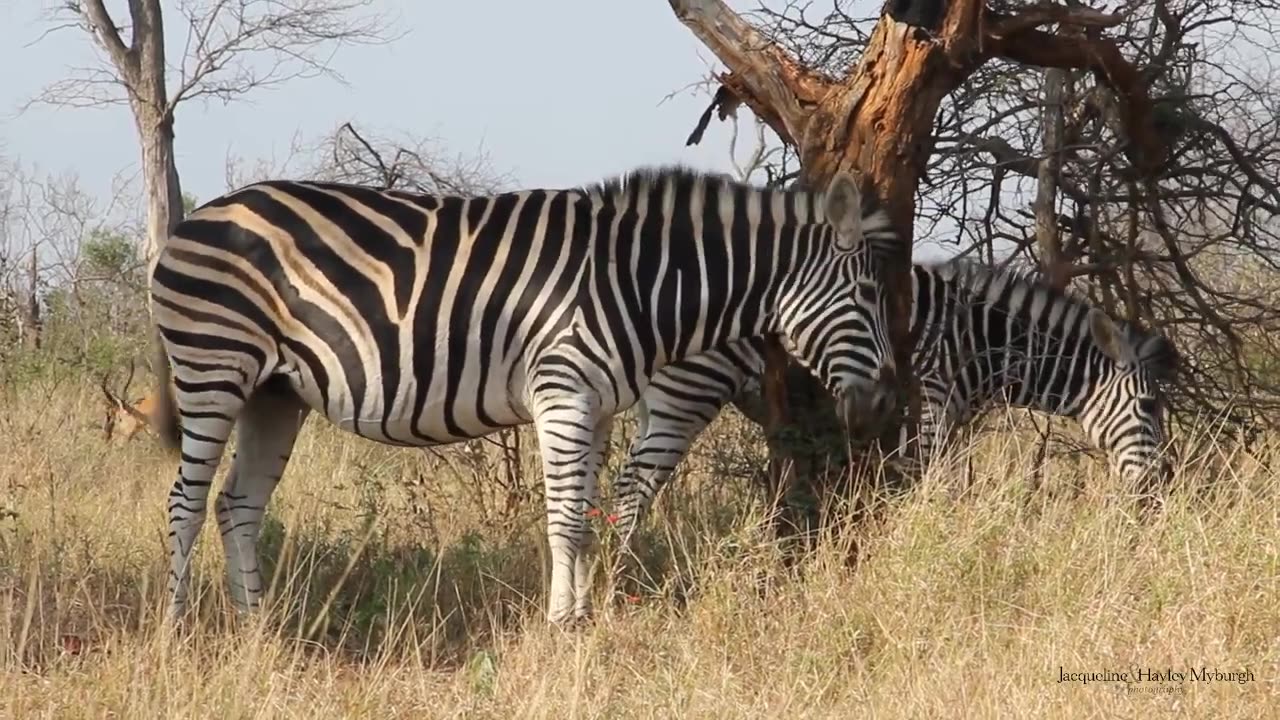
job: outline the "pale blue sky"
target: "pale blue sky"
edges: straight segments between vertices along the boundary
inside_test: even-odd
[[[573,186],[644,164],[681,161],[698,167],[728,170],[727,126],[714,121],[701,146],[685,149],[683,142],[710,98],[685,92],[663,103],[663,97],[702,77],[712,56],[675,17],[666,2],[472,0],[453,2],[382,0],[377,6],[398,16],[403,37],[390,45],[341,48],[333,64],[348,80],[346,87],[326,78],[297,81],[279,89],[256,92],[248,101],[231,104],[189,102],[179,109],[176,146],[184,189],[206,199],[224,190],[224,163],[228,152],[251,159],[284,154],[297,130],[313,137],[351,119],[364,128],[437,137],[451,152],[468,153],[483,147],[494,166],[524,185]],[[114,174],[137,171],[138,150],[128,110],[123,105],[101,110],[34,107],[17,116],[17,106],[74,67],[94,63],[95,51],[87,34],[76,29],[62,30],[31,44],[48,28],[40,13],[55,0],[8,0],[0,3],[0,67],[7,68],[0,86],[0,151],[46,173],[77,172],[90,192],[107,194]],[[182,18],[165,2],[171,62],[177,61],[183,35]],[[109,2],[120,20],[124,17],[124,2]],[[735,9],[749,7],[749,0],[730,0]]]
[[[374,0],[374,9],[398,19],[393,30],[402,35],[391,44],[342,47],[330,64],[345,77],[346,85],[325,77],[298,80],[277,88],[259,90],[234,103],[191,101],[180,105],[175,129],[178,166],[184,191],[205,201],[227,190],[226,163],[229,154],[248,161],[285,159],[296,137],[312,141],[347,121],[374,133],[436,138],[445,154],[486,154],[493,168],[521,186],[571,186],[595,181],[642,165],[678,162],[709,170],[730,171],[730,125],[713,119],[700,145],[687,148],[683,144],[711,97],[683,89],[722,67],[662,0],[603,2],[588,0],[466,0],[462,2]],[[38,104],[19,112],[21,105],[74,69],[100,62],[89,34],[72,27],[41,37],[51,26],[45,13],[60,0],[0,0],[0,67],[8,70],[0,87],[0,154],[44,175],[78,175],[82,189],[106,202],[118,176],[137,177],[140,153],[128,108],[121,104],[100,109],[55,108]],[[173,0],[164,0],[170,66],[179,62],[187,30]],[[754,122],[746,110],[740,113],[738,155],[745,159],[755,141]],[[119,23],[127,18],[124,0],[107,0]],[[738,12],[758,7],[758,0],[726,0]],[[917,236],[917,255],[922,258],[938,253]]]

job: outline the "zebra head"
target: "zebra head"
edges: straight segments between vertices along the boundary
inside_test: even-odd
[[[1174,469],[1165,454],[1166,433],[1164,424],[1165,398],[1161,385],[1173,377],[1179,361],[1178,354],[1172,343],[1160,333],[1144,331],[1128,323],[1116,323],[1098,309],[1089,312],[1089,333],[1100,358],[1099,371],[1080,414],[1081,424],[1091,440],[1106,452],[1113,467],[1126,481],[1136,483],[1140,489],[1153,481],[1169,482]]]
[[[872,242],[895,238],[889,216],[877,205],[873,193],[862,193],[852,176],[842,173],[836,175],[814,209],[821,214],[809,240],[813,251],[806,266],[780,299],[779,315],[784,347],[821,381],[836,398],[840,415],[851,434],[864,437],[878,428],[899,408],[893,349],[888,340],[887,295]]]

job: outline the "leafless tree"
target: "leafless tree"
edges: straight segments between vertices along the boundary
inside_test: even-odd
[[[374,132],[360,129],[352,122],[344,122],[325,135],[308,140],[295,135],[283,157],[247,163],[240,158],[229,155],[226,162],[225,185],[230,190],[257,180],[285,176],[369,185],[375,187],[405,189],[423,193],[472,194],[496,192],[508,188],[513,182],[512,177],[494,167],[485,153],[466,154],[447,150],[439,141],[427,137]]]
[[[65,0],[50,13],[54,29],[76,27],[90,34],[103,59],[98,66],[76,69],[69,77],[47,88],[32,101],[75,108],[127,103],[133,115],[142,155],[142,173],[147,201],[146,259],[153,262],[164,240],[182,216],[182,197],[174,153],[174,118],[177,105],[192,99],[232,101],[259,89],[274,87],[294,79],[323,75],[342,79],[329,65],[335,51],[344,45],[374,43],[388,40],[384,17],[370,11],[371,0],[178,0],[174,8],[185,26],[185,43],[175,69],[167,62],[161,0],[129,0],[126,23],[117,22],[102,0]]]
[[[65,369],[109,365],[140,348],[148,322],[143,298],[145,260],[138,255],[145,226],[136,176],[117,176],[111,196],[97,199],[82,189],[75,173],[48,176],[17,161],[4,163],[4,183],[0,183],[0,334],[0,383],[6,382],[4,372],[15,368],[8,361],[24,357]]]
[[[1074,2],[889,1],[877,10],[866,2],[768,2],[740,16],[719,0],[669,0],[678,18],[724,62],[712,106],[749,107],[801,161],[802,177],[819,185],[836,169],[860,170],[881,193],[904,236],[999,262],[1039,266],[1058,284],[1073,283],[1128,319],[1160,327],[1185,351],[1187,374],[1176,385],[1180,409],[1201,414],[1249,405],[1253,411],[1233,415],[1239,425],[1275,415],[1276,391],[1245,358],[1250,352],[1275,357],[1278,315],[1261,279],[1275,267],[1280,139],[1273,71],[1277,7],[1273,0],[1128,0],[1111,13]],[[765,385],[770,417],[785,417],[789,410],[779,373],[769,372]],[[900,352],[912,346],[901,327],[891,333]],[[806,426],[805,438],[823,434]],[[910,249],[894,265],[903,268]],[[783,448],[774,455],[795,458]]]
[[[15,195],[17,184],[17,165],[0,155],[0,361],[4,360],[20,342],[20,332],[21,320],[17,286],[17,248],[13,236],[13,227],[16,218]]]
[[[511,183],[510,177],[495,170],[484,153],[468,155],[446,152],[435,141],[418,137],[400,138],[360,131],[354,124],[348,122],[341,125],[321,141],[312,170],[315,176],[334,181],[374,185],[378,187],[408,189],[418,192],[441,194],[478,194],[498,191]]]

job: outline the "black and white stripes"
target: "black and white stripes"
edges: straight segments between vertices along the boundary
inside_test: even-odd
[[[1151,481],[1166,479],[1172,470],[1164,456],[1163,393],[1158,383],[1171,378],[1179,357],[1165,336],[1114,321],[1082,299],[1054,290],[1035,278],[961,261],[914,266],[912,329],[920,331],[912,362],[923,392],[917,460],[926,464],[956,428],[996,401],[1078,419],[1093,442],[1106,451],[1112,466],[1126,479],[1149,491]],[[698,434],[731,401],[750,418],[763,424],[763,409],[745,401],[745,392],[758,387],[764,364],[762,341],[750,339],[729,343],[669,365],[655,376],[638,404],[640,423],[616,482],[618,531],[628,539]],[[899,450],[907,447],[905,435],[900,438]]]
[[[243,608],[257,607],[263,588],[255,551],[264,509],[287,462],[301,424],[312,409],[350,432],[384,443],[421,447],[452,442],[534,422],[544,463],[548,535],[553,559],[549,611],[552,621],[589,614],[585,511],[594,504],[610,418],[640,399],[654,375],[673,362],[740,340],[776,333],[843,403],[848,418],[874,422],[894,409],[893,362],[886,338],[882,289],[864,237],[888,234],[888,221],[847,175],[838,176],[824,194],[766,190],[682,169],[642,170],[587,189],[521,191],[485,197],[443,197],[316,182],[262,181],[200,206],[178,226],[159,259],[150,285],[155,319],[175,391],[161,378],[162,404],[172,402],[180,427],[181,465],[169,501],[173,611],[186,608],[191,551],[204,518],[211,481],[233,427],[238,424],[238,451],[215,507],[235,599]]]

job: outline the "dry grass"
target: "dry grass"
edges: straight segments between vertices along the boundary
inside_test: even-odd
[[[1280,573],[1277,476],[1265,463],[1276,453],[1209,453],[1180,474],[1198,492],[1184,493],[1153,523],[1142,526],[1097,463],[1055,460],[1042,493],[1028,493],[1036,449],[1016,438],[987,439],[950,468],[939,468],[870,535],[867,558],[855,573],[845,568],[839,539],[830,540],[795,570],[785,571],[761,527],[762,502],[735,473],[758,453],[750,432],[727,417],[701,442],[683,480],[667,494],[646,532],[647,563],[660,582],[639,605],[606,610],[591,628],[571,634],[545,627],[540,613],[545,595],[539,503],[531,496],[505,511],[503,496],[477,488],[470,476],[496,473],[493,452],[446,450],[439,455],[374,446],[311,420],[270,512],[265,542],[274,576],[269,614],[235,626],[222,589],[221,549],[211,521],[202,537],[195,574],[202,594],[199,617],[178,637],[160,629],[165,567],[164,502],[173,466],[143,437],[126,446],[107,446],[92,425],[101,411],[91,388],[38,385],[0,399],[0,664],[0,717],[78,717],[912,717],[1266,717],[1280,707]],[[1252,682],[1058,683],[1059,673],[1207,668],[1252,672]],[[521,469],[508,475],[536,484],[536,465],[527,444]],[[1084,493],[1073,493],[1074,473],[1084,473]]]

